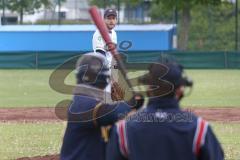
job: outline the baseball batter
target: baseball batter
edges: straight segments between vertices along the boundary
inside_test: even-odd
[[[111,71],[111,81],[117,81],[118,77],[117,76],[116,62],[114,61],[112,56],[110,52],[108,52],[107,46],[99,31],[100,30],[96,30],[93,36],[92,41],[93,51],[97,54],[101,54],[105,56],[107,65],[108,65]],[[116,46],[117,42],[117,35],[114,29],[115,26],[117,22],[117,13],[115,9],[106,9],[104,13],[104,21],[106,25],[109,32],[109,37],[110,35],[112,41]],[[111,92],[111,83],[106,87],[105,91],[109,93]],[[111,101],[110,97],[106,97],[106,101],[108,102],[112,102]],[[109,95],[111,94],[107,94],[105,95]]]

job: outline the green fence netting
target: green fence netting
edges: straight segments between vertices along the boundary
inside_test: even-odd
[[[226,69],[224,68],[239,69],[240,67],[240,52],[149,52],[128,52],[124,54],[126,58],[126,63],[130,66],[139,67],[141,68],[147,66],[142,63],[160,62],[167,59],[174,60],[182,64],[185,68],[200,69]],[[84,53],[82,52],[44,52],[40,53],[28,52],[19,52],[17,53],[0,53],[0,68],[5,69],[11,68],[12,69],[48,69],[55,68],[60,65],[67,61],[75,56],[78,56]]]

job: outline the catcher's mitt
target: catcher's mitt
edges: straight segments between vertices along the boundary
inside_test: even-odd
[[[125,93],[125,92],[120,86],[117,82],[113,82],[111,88],[111,97],[113,101],[119,101],[124,99]]]

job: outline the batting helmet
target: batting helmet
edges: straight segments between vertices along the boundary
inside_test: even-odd
[[[109,82],[110,78],[110,71],[108,67],[106,62],[105,57],[99,54],[91,53],[87,53],[80,57],[76,65],[76,75],[77,83],[80,84],[84,84],[93,86],[102,89],[106,87]]]

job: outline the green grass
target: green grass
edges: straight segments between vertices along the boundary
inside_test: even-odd
[[[213,130],[215,131],[216,135],[221,143],[225,153],[225,159],[228,160],[239,160],[240,158],[240,135],[239,137],[240,129],[240,123],[213,123]]]
[[[200,70],[194,69],[196,70],[186,70],[186,74],[193,80],[194,84],[192,91],[190,95],[185,97],[181,102],[182,106],[187,107],[240,107],[240,70]],[[133,76],[132,74],[131,77],[135,77],[136,75],[140,75],[144,73],[145,72],[133,72]]]
[[[240,107],[240,70],[187,70],[187,74],[192,78],[194,82],[194,86],[192,92],[192,94],[188,97],[184,98],[182,102],[183,106],[188,106],[209,107],[230,107],[228,106],[236,107]]]
[[[63,123],[7,123],[0,123],[0,138],[1,136],[0,154],[1,160],[14,159],[22,157],[29,157],[43,155],[60,153],[59,152],[62,142],[62,138],[64,131],[65,127]]]
[[[0,89],[1,87],[0,95],[1,99],[0,100],[0,107],[52,107],[54,106],[60,101],[67,98],[67,99],[72,97],[71,96],[62,94],[55,91],[50,88],[49,83],[49,78],[53,70],[0,70]],[[75,79],[70,76],[71,80]]]
[[[71,99],[71,95],[62,94],[55,91],[51,89],[48,82],[51,74],[53,70],[0,70],[0,90],[1,88],[0,95],[0,107],[43,107],[47,106],[52,107],[56,105],[60,101],[64,99]],[[194,80],[194,86],[192,94],[188,97],[184,98],[182,102],[182,106],[193,107],[225,107],[231,106],[240,107],[240,70],[187,70],[188,75]],[[74,74],[71,74],[66,81],[67,84],[74,84]],[[134,76],[139,73],[133,72]]]
[[[65,127],[64,123],[33,123],[35,124],[29,123],[0,123],[0,135],[1,139],[0,152],[0,156],[2,160],[14,159],[28,156],[28,157],[51,154],[58,154],[62,143],[62,139]],[[216,122],[212,123],[213,129],[217,136],[224,149],[225,155],[225,160],[235,160],[239,159],[240,155],[240,139],[239,135],[240,131],[240,123],[224,123]]]

